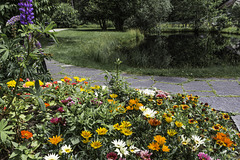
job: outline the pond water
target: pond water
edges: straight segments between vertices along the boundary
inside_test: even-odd
[[[156,36],[146,37],[144,41],[138,46],[134,48],[128,49],[124,49],[124,62],[128,65],[133,67],[152,68],[183,68],[187,67],[196,68],[202,68],[214,66],[240,66],[240,38],[227,37],[220,34],[201,34],[197,35],[191,34],[165,34],[160,36]]]

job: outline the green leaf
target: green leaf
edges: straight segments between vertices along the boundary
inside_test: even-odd
[[[15,150],[10,156],[9,159],[13,158],[17,156],[21,153],[19,150]]]
[[[72,145],[76,145],[76,144],[80,143],[80,139],[76,137],[72,137],[70,140],[72,144]]]
[[[42,111],[46,111],[46,107],[42,99],[40,98],[36,99],[38,100],[40,107]]]
[[[13,145],[16,149],[18,147],[18,143],[14,142],[12,142]]]
[[[0,132],[1,134],[0,133],[1,139],[3,143],[6,142],[7,136],[8,135],[4,132]]]
[[[29,155],[22,154],[21,156],[21,160],[27,160],[28,156]]]

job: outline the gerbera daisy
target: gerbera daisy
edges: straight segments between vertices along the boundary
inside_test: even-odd
[[[199,145],[204,144],[205,140],[206,139],[203,139],[200,137],[196,135],[192,135],[192,138],[196,145]]]
[[[102,145],[100,141],[92,141],[91,146],[92,147],[95,149],[100,148]]]
[[[188,143],[192,140],[189,138],[187,138],[183,135],[181,135],[182,140],[181,144],[184,145],[190,144]]]
[[[118,95],[116,94],[110,94],[109,96],[113,99],[118,97]]]
[[[215,126],[212,126],[213,130],[218,131],[220,130],[221,126],[217,125],[213,125]]]
[[[121,128],[126,128],[131,126],[132,124],[128,121],[122,121],[120,127]]]
[[[183,110],[185,110],[189,108],[189,106],[187,105],[181,105]]]
[[[119,124],[120,123],[117,123],[113,125],[114,129],[117,130],[121,130],[121,128]]]
[[[53,144],[56,145],[60,142],[63,141],[63,137],[62,139],[61,136],[57,136],[56,134],[55,138],[53,135],[53,138],[49,138],[49,140],[48,141]]]
[[[166,122],[169,123],[173,121],[173,118],[172,117],[168,117],[168,115],[165,119]]]

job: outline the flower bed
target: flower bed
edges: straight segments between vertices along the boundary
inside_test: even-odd
[[[66,159],[86,159],[90,160],[103,159],[113,160],[120,159],[142,159],[147,160],[154,159],[158,160],[163,159],[185,160],[204,159],[236,159],[238,155],[240,139],[240,133],[233,129],[233,124],[230,119],[230,114],[217,111],[206,103],[199,102],[199,96],[178,94],[172,95],[160,90],[141,90],[130,88],[120,80],[110,81],[108,87],[98,86],[92,86],[90,81],[88,81],[84,78],[74,77],[74,80],[66,76],[62,81],[58,81],[45,83],[41,82],[37,83],[33,81],[24,81],[20,82],[21,88],[12,103],[15,108],[2,108],[1,113],[0,129],[1,135],[1,159],[43,159],[47,160]],[[9,100],[9,93],[5,92],[1,103],[5,107]],[[6,84],[10,90],[17,84],[13,80]],[[47,111],[41,111],[39,108],[43,104]]]

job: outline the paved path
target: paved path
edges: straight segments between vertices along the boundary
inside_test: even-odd
[[[199,78],[194,79],[174,77],[150,76],[141,76],[126,74],[121,75],[131,84],[130,86],[132,87],[145,89],[155,87],[162,90],[166,91],[170,93],[184,93],[196,95],[200,96],[200,101],[207,103],[216,109],[221,111],[238,113],[237,115],[232,117],[240,132],[240,78],[232,78],[228,79],[222,78],[205,78],[207,79]],[[105,85],[105,81],[104,76],[106,75],[104,71],[100,70],[87,68],[83,68],[75,66],[63,64],[53,60],[49,61],[46,61],[48,68],[54,79],[59,80],[65,76],[73,77],[75,76],[89,78],[94,82],[91,84]]]

